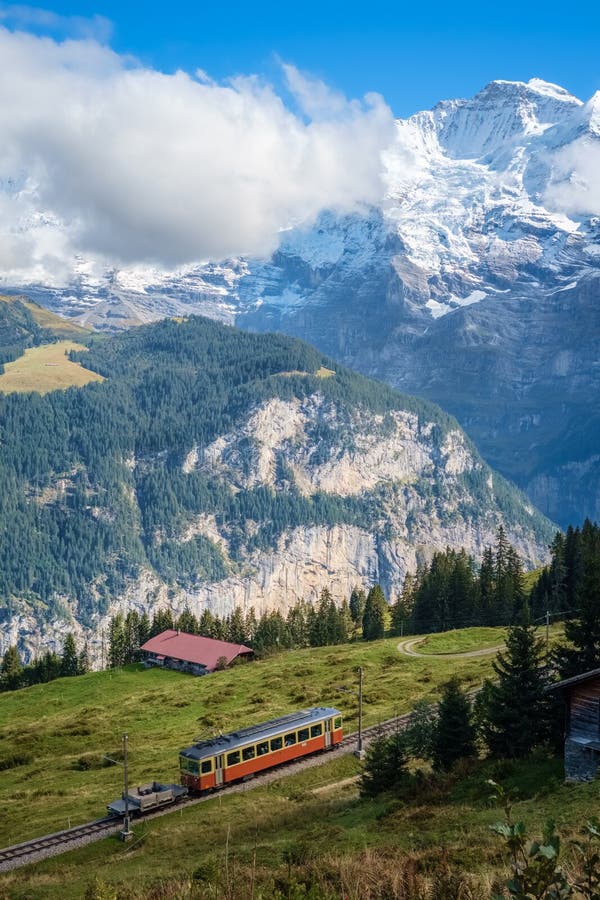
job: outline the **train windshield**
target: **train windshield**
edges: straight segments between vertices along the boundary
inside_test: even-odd
[[[183,772],[188,772],[195,775],[199,775],[199,766],[197,760],[190,759],[184,756],[180,756],[180,770]]]

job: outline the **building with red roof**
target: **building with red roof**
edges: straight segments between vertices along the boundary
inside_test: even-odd
[[[140,649],[146,653],[146,666],[157,666],[175,669],[197,675],[202,675],[227,666],[235,659],[240,657],[248,659],[253,653],[252,649],[240,644],[236,644],[169,629],[149,639]]]

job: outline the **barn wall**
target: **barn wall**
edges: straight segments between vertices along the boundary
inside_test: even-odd
[[[600,766],[600,753],[587,747],[583,744],[567,737],[565,744],[564,751],[565,779],[575,781],[589,781],[595,778]]]
[[[569,705],[570,709],[569,720],[569,734],[573,736],[580,736],[595,740],[600,739],[600,678],[595,678],[572,687],[569,693]]]

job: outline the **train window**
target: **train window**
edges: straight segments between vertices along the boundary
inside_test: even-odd
[[[209,759],[207,760],[203,760],[201,766],[201,773],[203,774],[207,774],[211,772],[212,770],[212,761],[213,760]]]
[[[313,725],[311,728],[311,738],[314,738],[322,735],[323,731],[323,728],[322,723],[318,723],[320,724]]]
[[[263,741],[265,742],[258,743],[256,748],[257,756],[261,756],[269,753],[269,741]]]
[[[303,742],[308,740],[309,738],[309,731],[308,727],[303,729],[298,730],[298,742]]]
[[[227,756],[227,765],[230,766],[238,764],[240,761],[240,751],[232,751]]]
[[[285,746],[287,747],[295,745],[297,741],[297,737],[295,732],[285,734]]]
[[[271,748],[271,752],[275,752],[282,749],[283,743],[283,737],[276,737],[271,740],[270,744]]]
[[[181,769],[189,772],[195,775],[199,774],[199,769],[198,762],[194,760],[190,760],[182,757],[181,760]]]
[[[242,757],[244,761],[252,760],[255,756],[255,746],[250,746],[243,748],[242,753]]]
[[[336,730],[342,727],[342,720],[341,715],[340,717],[336,717],[334,721],[334,730]]]

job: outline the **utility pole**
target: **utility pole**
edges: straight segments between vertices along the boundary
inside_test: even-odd
[[[359,666],[359,691],[358,695],[359,701],[359,717],[358,734],[357,755],[359,759],[363,758],[362,730],[363,720],[363,667]]]
[[[120,833],[120,838],[123,842],[128,840],[134,835],[130,828],[129,806],[128,793],[128,766],[127,753],[128,737],[127,733],[123,733],[123,755],[124,777],[124,795],[125,811],[123,827],[122,831]]]

